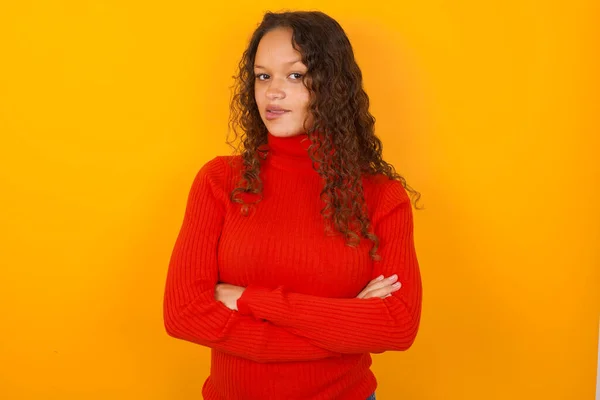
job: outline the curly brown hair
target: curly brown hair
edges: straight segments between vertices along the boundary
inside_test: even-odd
[[[393,166],[382,159],[382,143],[374,132],[375,119],[369,111],[369,98],[363,88],[362,73],[354,57],[352,46],[340,24],[328,15],[318,11],[297,11],[279,13],[267,12],[252,36],[239,64],[231,99],[228,138],[227,142],[242,157],[243,171],[237,187],[230,194],[231,201],[242,204],[241,212],[245,215],[261,199],[263,186],[260,177],[260,159],[264,158],[263,145],[267,144],[268,131],[261,118],[255,99],[254,86],[255,82],[254,63],[259,42],[266,33],[277,28],[292,28],[292,46],[301,53],[303,62],[308,71],[301,80],[310,93],[309,110],[315,121],[306,131],[312,143],[308,150],[315,169],[325,182],[320,196],[327,205],[320,211],[326,222],[333,223],[335,229],[343,235],[348,245],[354,247],[360,242],[360,235],[374,242],[369,255],[375,260],[381,259],[377,252],[379,241],[376,235],[370,232],[370,220],[366,209],[361,178],[363,174],[382,174],[391,179],[399,180],[410,194],[416,208],[421,194],[410,187],[402,176],[398,175]],[[259,200],[249,204],[240,199],[240,193],[250,193],[258,195]],[[241,138],[238,149],[229,138],[230,132],[234,132],[234,140]],[[331,227],[326,223],[326,233],[333,234]]]

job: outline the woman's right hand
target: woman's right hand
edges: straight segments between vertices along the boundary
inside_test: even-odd
[[[396,274],[393,275],[384,279],[383,275],[381,275],[377,278],[373,279],[359,294],[357,297],[358,298],[366,299],[376,297],[385,298],[391,296],[391,293],[395,292],[401,288],[401,282],[396,282],[398,278]]]

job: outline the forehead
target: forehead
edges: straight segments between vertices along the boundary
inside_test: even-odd
[[[297,60],[301,58],[301,53],[292,47],[292,28],[278,28],[266,33],[260,40],[255,58],[255,63],[264,66],[268,65],[275,66]]]

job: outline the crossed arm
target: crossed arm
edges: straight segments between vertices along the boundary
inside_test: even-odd
[[[384,213],[373,219],[380,242],[379,253],[383,260],[374,263],[374,276],[396,276],[402,284],[401,289],[392,291],[388,280],[370,282],[357,298],[347,299],[321,297],[289,292],[284,287],[268,288],[252,285],[245,288],[218,287],[216,251],[206,251],[216,248],[223,221],[223,207],[214,195],[215,184],[209,173],[218,167],[214,159],[201,169],[195,179],[190,192],[182,226],[171,257],[165,290],[164,319],[166,330],[172,336],[260,362],[281,362],[339,357],[343,354],[368,352],[377,353],[389,350],[405,350],[411,346],[418,330],[421,308],[421,280],[414,247],[412,211],[402,188],[391,187],[387,202],[391,204]],[[374,292],[386,294],[378,296]]]

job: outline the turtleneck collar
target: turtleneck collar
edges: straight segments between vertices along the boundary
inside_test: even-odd
[[[281,137],[275,136],[268,132],[268,149],[267,162],[276,167],[290,171],[307,172],[311,172],[316,173],[312,166],[312,161],[308,153],[308,147],[312,144],[307,134],[300,134],[288,137]]]

